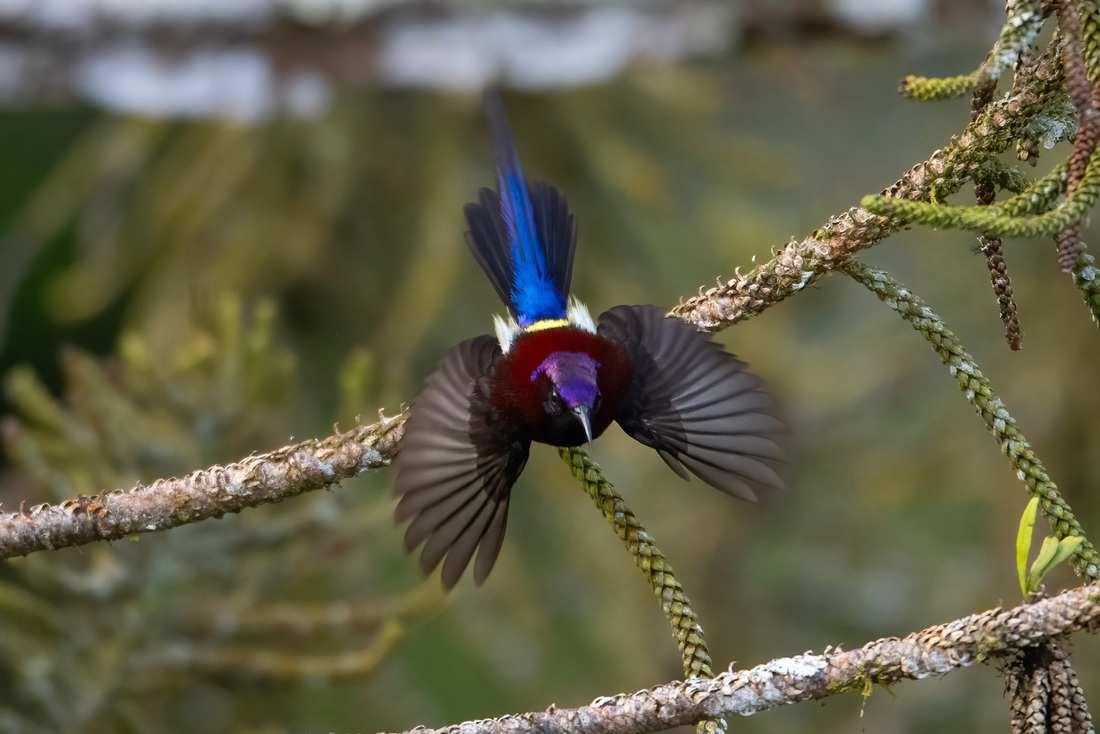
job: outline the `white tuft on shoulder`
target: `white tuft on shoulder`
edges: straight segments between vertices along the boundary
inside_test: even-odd
[[[581,329],[590,333],[596,333],[596,325],[586,305],[581,302],[575,295],[570,296],[567,313],[569,322],[573,325]]]
[[[523,331],[518,323],[510,316],[493,315],[495,333],[503,353],[507,353],[518,335]]]

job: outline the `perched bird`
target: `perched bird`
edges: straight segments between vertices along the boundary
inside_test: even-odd
[[[710,340],[708,335],[652,306],[615,306],[594,321],[585,306],[569,294],[577,229],[564,197],[547,182],[526,183],[500,98],[487,93],[485,107],[496,155],[497,191],[481,189],[478,202],[466,205],[466,242],[510,313],[494,317],[496,337],[482,336],[458,344],[443,359],[413,403],[396,463],[397,522],[412,521],[403,537],[407,552],[423,543],[419,567],[427,574],[443,561],[442,584],[452,588],[474,557],[473,580],[480,586],[493,567],[504,539],[511,490],[527,461],[532,440],[563,447],[590,443],[615,421],[633,438],[654,450],[684,480],[692,474],[729,495],[751,499],[762,489],[782,486],[774,467],[783,455],[777,440],[783,429],[772,399],[741,361]]]

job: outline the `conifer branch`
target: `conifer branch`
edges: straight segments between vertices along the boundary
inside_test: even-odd
[[[1100,586],[1090,585],[1069,590],[1044,600],[1006,610],[996,608],[898,638],[884,638],[847,652],[837,649],[776,659],[747,670],[721,672],[712,679],[677,681],[634,693],[598,698],[589,705],[570,709],[557,708],[488,720],[472,721],[437,729],[417,728],[407,734],[620,734],[660,731],[694,723],[705,717],[747,716],[788,704],[822,699],[839,693],[857,691],[869,696],[875,684],[885,687],[934,675],[940,675],[981,662],[1011,661],[1046,642],[1080,630],[1095,631],[1100,625]]]
[[[1067,200],[1074,199],[1092,163],[1097,144],[1100,139],[1099,100],[1096,93],[1097,71],[1095,66],[1088,68],[1082,41],[1080,11],[1078,4],[1063,0],[1057,7],[1060,29],[1068,41],[1063,48],[1062,58],[1068,93],[1077,114],[1079,125],[1074,141],[1073,152],[1069,160],[1066,187]],[[1068,224],[1057,235],[1059,263],[1064,271],[1072,272],[1083,250],[1079,238],[1079,219]],[[1087,3],[1081,3],[1082,10]]]
[[[804,240],[786,244],[770,261],[678,304],[670,313],[708,331],[717,331],[760,313],[817,281],[823,275],[842,266],[853,254],[873,246],[915,221],[898,210],[907,207],[938,212],[943,206],[929,203],[958,192],[978,167],[989,163],[1037,126],[1057,140],[1073,132],[1072,108],[1066,102],[1056,43],[1035,61],[1027,83],[1021,83],[1003,98],[987,104],[962,133],[924,162],[917,164],[880,195],[865,198],[860,206],[836,216]],[[1036,206],[1036,200],[1048,201],[1059,196],[1050,190],[1060,178],[1052,173],[1010,200],[1016,209]],[[1004,217],[999,206],[981,207],[985,219],[973,230],[997,231],[984,225]],[[1077,204],[1076,216],[1085,212],[1083,200]],[[1017,172],[1012,181],[1022,186],[1023,179]],[[1059,227],[1047,225],[1052,234]]]
[[[140,660],[138,665],[150,674],[165,674],[175,671],[189,673],[201,673],[230,677],[262,678],[271,681],[283,681],[297,679],[360,677],[368,674],[377,668],[406,634],[406,625],[398,619],[386,619],[381,622],[373,639],[362,647],[349,647],[335,653],[307,654],[299,652],[286,652],[256,645],[212,645],[191,643],[169,644],[158,650],[156,654]]]
[[[900,92],[910,98],[923,101],[936,101],[960,97],[1000,78],[1008,68],[1012,67],[1041,31],[1043,22],[1043,14],[1040,0],[1009,0],[1006,7],[1008,16],[997,40],[980,67],[970,74],[946,78],[932,78],[909,76],[901,83]]]
[[[1006,339],[1011,350],[1021,349],[1022,334],[1011,284],[1003,254],[1002,239],[984,232],[978,238],[981,252],[985,255],[991,282],[998,305],[999,314],[1004,326]],[[971,120],[976,119],[992,100],[997,86],[997,78],[992,78],[986,83],[975,88],[972,100]],[[989,176],[975,175],[975,196],[979,206],[991,206],[996,201],[996,184]]]
[[[1054,168],[1046,175],[1030,184],[1018,194],[995,205],[997,210],[1007,217],[1021,217],[1025,215],[1036,214],[1051,208],[1059,197],[1065,192],[1067,164],[1063,163]]]
[[[1031,732],[1064,732],[1068,734],[1095,734],[1092,719],[1079,682],[1062,644],[1051,640],[1024,651],[1009,662],[1005,670],[1008,681],[1007,692],[1011,700],[1011,731],[1027,734]]]
[[[1042,512],[1059,538],[1070,536],[1086,537],[1082,527],[1004,405],[978,367],[956,337],[924,302],[884,272],[854,260],[845,266],[846,273],[873,292],[927,339],[946,365],[971,404],[979,415],[1031,495],[1040,497]],[[1070,560],[1076,572],[1091,580],[1100,579],[1100,557],[1091,542],[1085,539]]]
[[[1078,261],[1071,273],[1075,283],[1080,290],[1096,324],[1100,327],[1100,274],[1093,258],[1090,254],[1083,252],[1079,255]]]
[[[663,554],[632,511],[584,450],[580,448],[560,447],[558,452],[620,538],[625,543],[639,569],[645,574],[655,594],[660,597],[662,610],[671,625],[681,656],[685,676],[708,679],[714,677],[711,660],[702,628],[688,598]],[[718,731],[726,731],[725,721],[719,718],[709,718],[699,722],[697,734],[711,734]]]

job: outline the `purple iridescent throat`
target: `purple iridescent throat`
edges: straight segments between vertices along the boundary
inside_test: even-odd
[[[581,406],[592,408],[597,395],[597,368],[601,365],[584,352],[555,352],[548,356],[531,375],[531,381],[535,381],[539,375],[545,373],[556,386],[566,406],[571,409]]]

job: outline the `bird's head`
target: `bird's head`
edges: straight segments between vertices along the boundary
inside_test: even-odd
[[[583,432],[584,440],[591,444],[593,438],[592,415],[599,410],[601,397],[597,381],[598,362],[583,352],[563,352],[551,353],[531,375],[531,380],[537,382],[543,374],[547,379],[542,382],[545,386],[544,409],[549,420],[566,435],[579,435],[578,429]],[[564,441],[557,445],[576,445],[583,441]]]

